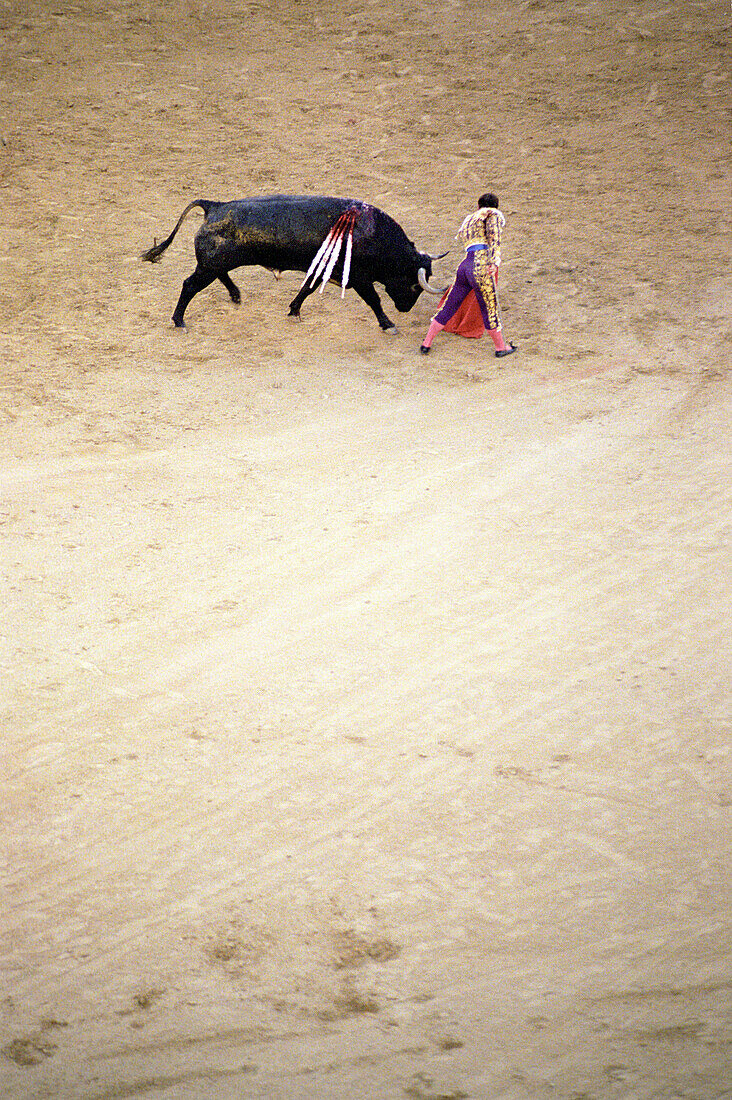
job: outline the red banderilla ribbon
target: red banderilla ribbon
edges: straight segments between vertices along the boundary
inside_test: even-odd
[[[314,258],[301,285],[302,288],[309,284],[314,286],[322,275],[321,295],[330,278],[340,255],[344,239],[347,241],[341,283],[341,297],[345,297],[345,291],[350,273],[354,226],[358,213],[358,209],[349,209],[340,216],[330,230]]]

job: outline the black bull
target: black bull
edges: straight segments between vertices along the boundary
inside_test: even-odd
[[[184,313],[192,298],[218,278],[224,284],[233,302],[238,305],[242,296],[227,272],[244,265],[259,265],[278,274],[286,270],[307,272],[321,245],[340,217],[348,211],[354,212],[351,265],[347,285],[355,290],[375,314],[382,329],[391,330],[395,327],[383,310],[373,282],[380,282],[400,312],[410,311],[423,290],[441,293],[429,285],[434,257],[418,251],[398,223],[378,208],[341,197],[275,195],[227,202],[197,200],[186,206],[170,236],[144,253],[141,259],[156,262],[172,241],[188,213],[197,206],[204,211],[204,221],[195,235],[196,269],[185,281],[172,319],[177,327],[184,326]],[[297,318],[303,301],[319,287],[319,279],[307,281],[290,304],[289,315]],[[346,249],[342,250],[331,277],[340,283]]]

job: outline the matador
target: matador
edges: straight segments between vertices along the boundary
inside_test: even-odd
[[[465,246],[466,254],[457,271],[444,303],[432,320],[420,349],[424,355],[429,354],[434,337],[452,319],[467,296],[473,291],[479,307],[484,326],[494,342],[497,357],[507,356],[516,350],[516,345],[506,343],[503,337],[497,290],[497,274],[500,263],[501,230],[506,220],[498,208],[498,197],[490,192],[479,197],[477,211],[466,216],[456,237]]]

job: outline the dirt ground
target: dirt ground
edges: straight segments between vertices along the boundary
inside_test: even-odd
[[[726,3],[416,0],[141,1],[0,1],[1,349],[2,714],[0,1091],[5,1098],[262,1098],[268,1100],[710,1100],[730,1094],[729,595],[729,88]],[[182,279],[193,270],[192,215],[157,268],[139,262],[140,252],[169,232],[187,202],[285,191],[350,195],[383,207],[423,249],[442,252],[483,189],[497,190],[507,219],[501,282],[505,332],[521,351],[497,361],[490,343],[440,335],[428,360],[417,353],[434,301],[423,297],[387,336],[358,297],[331,289],[305,303],[301,325],[285,319],[300,277],[243,268],[239,310],[218,285],[193,300],[184,334],[169,323]],[[439,268],[446,280],[460,257],[454,250]]]

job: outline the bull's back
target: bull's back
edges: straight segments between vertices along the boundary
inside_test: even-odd
[[[306,270],[312,258],[336,220],[351,205],[350,200],[328,197],[273,195],[259,198],[207,203],[204,221],[196,236],[196,249],[200,261],[209,266],[253,263],[276,267]]]

